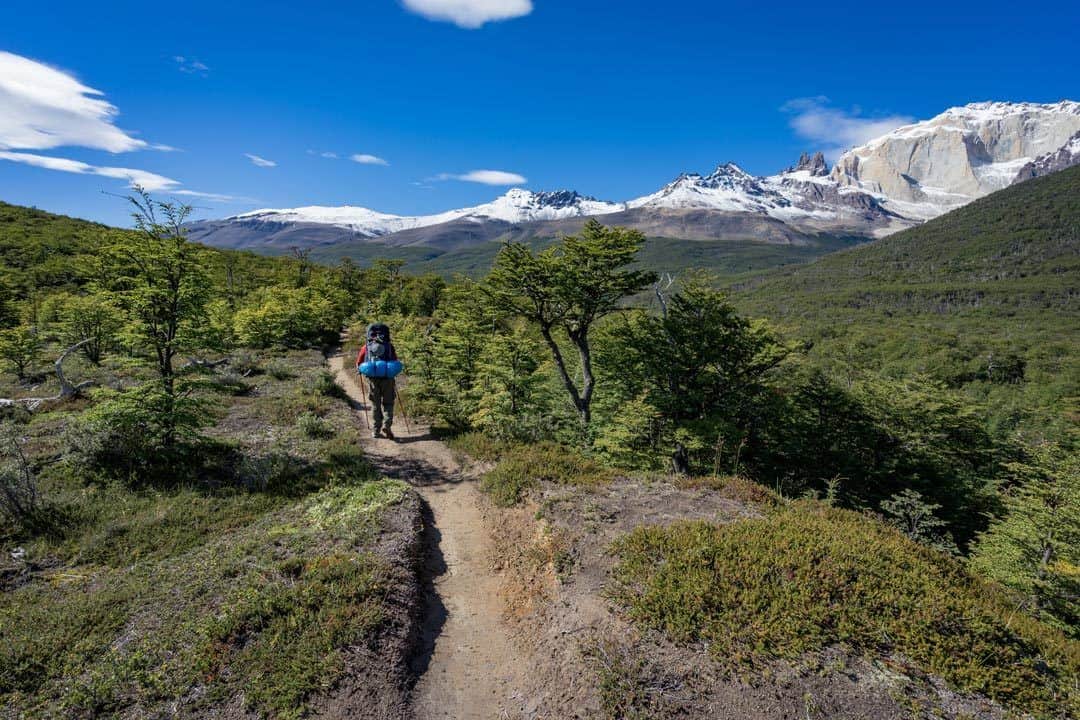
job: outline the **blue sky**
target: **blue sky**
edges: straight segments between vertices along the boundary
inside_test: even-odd
[[[122,193],[133,174],[198,206],[200,217],[218,217],[254,208],[347,203],[407,215],[484,203],[514,184],[535,189],[571,188],[603,199],[624,200],[651,192],[684,170],[704,172],[729,159],[757,174],[771,173],[793,162],[801,150],[844,148],[869,133],[971,101],[1080,99],[1079,4],[1074,2],[830,3],[791,2],[495,0],[190,1],[155,15],[153,4],[115,0],[103,3],[8,0],[0,35],[0,111],[0,199],[119,224],[127,223],[123,202],[101,192]]]

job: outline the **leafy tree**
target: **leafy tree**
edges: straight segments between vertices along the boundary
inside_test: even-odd
[[[577,236],[566,236],[555,245],[536,254],[525,244],[507,243],[500,252],[486,284],[487,291],[499,306],[536,324],[552,356],[560,378],[585,429],[589,427],[595,383],[590,332],[597,320],[616,311],[622,301],[645,288],[656,279],[655,273],[630,269],[645,240],[640,231],[623,228],[609,228],[590,218]],[[563,331],[578,355],[578,367],[572,368],[556,338],[556,330]],[[573,377],[575,369],[581,372],[580,382]]]
[[[483,369],[476,383],[476,409],[470,419],[473,426],[489,435],[500,439],[522,441],[537,441],[550,436],[550,428],[546,426],[545,419],[547,407],[538,339],[530,335],[524,327],[516,328],[490,336],[480,356],[480,364]]]
[[[1002,459],[1013,450],[994,441],[985,428],[979,408],[938,383],[922,378],[897,380],[862,371],[838,380],[818,368],[793,366],[772,380],[775,391],[765,394],[754,415],[745,459],[757,479],[790,495],[824,488],[829,480],[839,479],[838,503],[847,507],[874,507],[907,489],[919,492],[926,502],[941,505],[941,516],[961,547],[985,526],[987,514],[997,511],[996,484],[1003,479]]]
[[[243,345],[258,347],[282,346],[287,347],[305,347],[333,341],[337,337],[344,319],[339,300],[330,290],[312,286],[297,289],[286,286],[276,286],[257,291],[250,296],[247,305],[236,312],[234,318],[234,328],[237,341]]]
[[[16,375],[19,380],[25,380],[32,365],[40,359],[42,344],[41,338],[34,327],[27,325],[20,326],[0,331],[0,359],[6,363]]]
[[[64,341],[72,345],[86,341],[79,349],[91,363],[96,364],[100,363],[106,349],[113,344],[124,323],[122,312],[110,298],[102,294],[95,294],[83,296],[67,296],[60,310]]]
[[[161,388],[161,399],[152,406],[160,413],[161,441],[164,448],[172,448],[178,435],[179,422],[189,416],[176,405],[180,393],[174,361],[179,353],[194,344],[211,292],[210,280],[204,268],[203,250],[186,239],[184,224],[191,211],[191,206],[153,200],[144,190],[137,189],[137,195],[129,197],[136,229],[135,237],[122,236],[113,248],[120,276],[117,283],[119,300],[134,319],[136,335],[152,349]]]
[[[1080,636],[1080,456],[1054,445],[1044,444],[1034,448],[1029,461],[1010,465],[1022,481],[1005,496],[1005,512],[978,540],[971,562],[974,568],[1023,594],[1033,610],[1074,636]]]
[[[920,493],[909,489],[905,489],[880,503],[881,510],[889,517],[889,522],[900,530],[911,539],[952,554],[958,552],[950,534],[943,528],[948,524],[936,516],[936,511],[942,507],[938,504],[925,502]]]
[[[666,443],[675,471],[685,473],[702,467],[720,439],[733,449],[747,433],[746,426],[751,407],[764,390],[764,376],[785,358],[789,350],[778,342],[765,326],[740,318],[722,294],[712,289],[706,276],[691,276],[679,293],[664,301],[660,317],[640,311],[607,328],[601,345],[605,376],[620,393],[613,403],[619,407],[618,416],[627,421],[623,408],[627,402],[642,403],[663,419],[660,433],[649,431],[654,439]]]

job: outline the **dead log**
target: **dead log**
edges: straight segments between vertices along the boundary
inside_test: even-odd
[[[76,385],[71,383],[64,374],[63,363],[71,353],[92,341],[92,339],[85,339],[65,349],[54,363],[54,370],[60,385],[60,392],[56,395],[51,397],[21,398],[10,399],[0,398],[0,407],[12,407],[18,405],[24,405],[29,412],[34,412],[44,403],[66,400],[76,396],[84,389],[93,385],[95,381],[85,381]]]

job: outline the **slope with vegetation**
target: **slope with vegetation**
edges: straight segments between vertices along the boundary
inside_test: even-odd
[[[1080,378],[1080,168],[1072,168],[1000,191],[916,228],[802,266],[750,280],[736,287],[731,299],[744,312],[769,318],[791,336],[813,344],[808,354],[818,363],[836,368],[872,369],[894,378],[921,376],[960,391],[972,404],[989,409],[992,431],[1003,436],[1019,429],[1030,435],[1064,440],[1076,418]]]
[[[513,505],[555,486],[595,488],[601,498],[612,475],[741,476],[778,491],[783,498],[814,497],[845,512],[785,501],[784,521],[763,536],[764,546],[735,542],[723,545],[734,567],[746,572],[746,594],[740,595],[738,578],[720,568],[711,549],[711,522],[679,538],[679,582],[703,582],[667,593],[678,578],[657,579],[655,607],[646,606],[650,570],[674,564],[661,555],[624,559],[623,589],[611,591],[645,627],[661,629],[674,641],[731,642],[727,631],[708,631],[744,600],[761,612],[759,649],[765,657],[787,657],[839,647],[877,659],[904,656],[905,672],[928,673],[955,689],[1050,718],[1075,708],[1077,667],[1075,579],[1077,522],[1070,501],[1076,493],[1076,474],[1056,459],[1070,448],[1001,432],[969,395],[932,376],[819,356],[788,329],[744,318],[708,276],[688,276],[675,289],[633,266],[645,238],[635,232],[593,224],[545,250],[510,244],[500,253],[488,278],[449,286],[433,318],[393,317],[401,350],[410,360],[410,399],[459,435],[462,451],[500,459],[482,481],[498,504]],[[786,646],[782,634],[786,600],[798,596],[813,620],[805,645]],[[775,559],[804,544],[807,565],[778,571]],[[1033,338],[1045,337],[1060,319],[1031,314]],[[1033,388],[1060,403],[1059,387],[1035,375]],[[1060,284],[1069,287],[1071,259],[1058,252],[1048,262],[1064,269]],[[657,297],[651,309],[624,304],[645,289]],[[883,611],[893,618],[883,640],[871,641]],[[577,557],[573,546],[549,559],[555,569]],[[924,594],[954,598],[948,608],[936,607]],[[1007,540],[1022,516],[1025,540]],[[666,548],[669,529],[656,528],[655,542]],[[758,531],[737,524],[732,536]],[[988,652],[1002,664],[986,665]]]
[[[585,707],[604,717],[708,717],[712,707],[737,707],[742,716],[833,716],[1068,717],[1078,711],[1078,477],[1066,409],[1075,378],[1052,376],[1051,368],[1071,369],[1076,268],[1075,173],[1030,182],[925,226],[929,234],[957,225],[966,241],[952,248],[909,234],[829,258],[729,298],[711,275],[688,273],[673,285],[642,264],[642,233],[589,221],[578,234],[547,245],[508,244],[479,281],[408,275],[398,260],[319,267],[303,251],[279,260],[211,251],[181,240],[182,209],[136,197],[137,230],[121,232],[6,206],[1,243],[7,279],[0,344],[5,421],[2,509],[5,557],[0,605],[0,692],[15,715],[153,712],[175,702],[208,715],[230,706],[279,718],[340,709],[338,692],[379,699],[367,712],[403,712],[414,574],[409,567],[418,504],[411,490],[375,477],[357,450],[357,422],[313,349],[336,341],[341,324],[387,321],[409,369],[404,398],[412,415],[429,416],[457,451],[485,461],[482,477],[516,616],[553,664],[536,671],[534,692],[559,712]],[[971,336],[972,361],[993,349],[993,369],[949,375],[921,328]],[[66,349],[65,376],[97,385],[66,393],[43,366]],[[929,281],[908,279],[912,266],[940,275]],[[1015,350],[1022,373],[998,362]],[[751,305],[772,322],[742,315]]]
[[[211,250],[186,242],[180,229],[187,209],[135,196],[136,230],[121,231],[10,206],[0,208],[0,254],[6,291],[0,341],[3,370],[0,414],[0,699],[5,717],[81,717],[173,713],[196,717],[251,713],[273,717],[298,717],[313,709],[337,713],[357,702],[335,690],[362,683],[366,717],[403,717],[418,601],[420,501],[404,483],[379,479],[360,452],[358,419],[327,372],[321,347],[334,341],[362,282],[372,303],[393,275],[350,268],[322,269],[301,258],[277,260]],[[58,356],[79,390],[65,395],[48,364]]]

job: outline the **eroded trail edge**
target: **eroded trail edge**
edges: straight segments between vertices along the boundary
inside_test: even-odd
[[[490,568],[491,542],[483,521],[480,493],[444,444],[431,437],[428,426],[413,424],[410,432],[400,419],[393,426],[398,440],[366,439],[363,447],[371,462],[384,474],[412,484],[425,503],[425,606],[420,645],[413,668],[418,678],[412,697],[412,708],[417,720],[520,717],[525,704],[521,691],[526,665],[502,618],[499,576]],[[354,402],[366,405],[364,393],[340,352],[328,360],[338,382]]]

